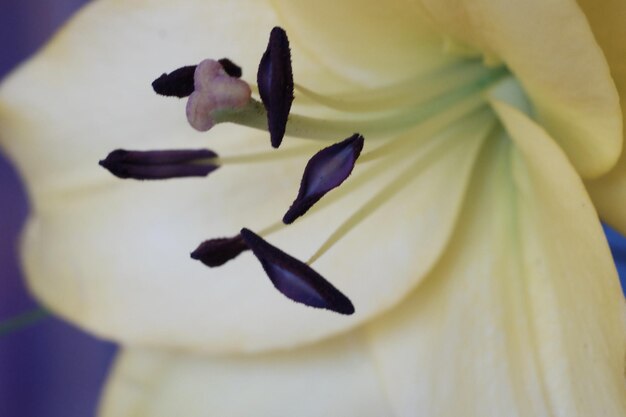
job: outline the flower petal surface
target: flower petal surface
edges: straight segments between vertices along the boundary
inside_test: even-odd
[[[293,200],[307,158],[328,144],[287,139],[279,151],[268,150],[266,133],[221,124],[202,136],[186,124],[183,102],[154,95],[149,83],[161,73],[211,57],[227,57],[243,67],[243,79],[251,79],[264,49],[266,33],[277,23],[274,14],[262,3],[243,0],[228,2],[189,1],[180,3],[153,0],[131,3],[115,0],[101,0],[84,9],[44,51],[7,80],[0,90],[0,119],[2,146],[14,159],[27,182],[34,209],[23,239],[23,260],[31,289],[51,309],[92,332],[124,343],[175,347],[209,352],[256,351],[311,342],[352,328],[402,300],[430,269],[446,245],[457,216],[481,138],[462,135],[445,142],[422,147],[391,160],[372,161],[361,171],[358,166],[344,184],[291,226],[263,238],[304,261],[363,206],[374,208],[353,218],[354,226],[315,262],[314,269],[349,296],[360,314],[347,318],[303,307],[277,295],[249,252],[216,270],[189,259],[189,254],[202,240],[234,235],[244,226],[257,232],[277,222]],[[224,165],[208,179],[141,183],[117,180],[96,164],[113,149],[177,149],[207,147],[224,157],[263,152],[290,152],[297,156],[267,163]],[[305,68],[304,78],[323,79],[304,58],[294,58],[294,67]],[[386,190],[372,204],[371,197],[382,190]],[[332,86],[334,78],[323,75]]]
[[[345,2],[274,0],[280,13],[291,29],[293,42],[310,51],[311,55],[350,79],[369,84],[399,82],[453,60],[455,51],[460,56],[471,54],[483,55],[488,65],[505,65],[519,78],[535,107],[535,117],[550,133],[564,150],[580,174],[586,177],[597,177],[611,169],[619,156],[622,144],[622,127],[618,96],[610,76],[608,66],[583,14],[574,0],[504,2],[497,0],[397,0],[386,2],[384,8],[376,1],[349,1]]]
[[[480,417],[493,416],[622,416],[626,411],[626,398],[624,391],[624,302],[608,248],[591,203],[577,174],[562,152],[545,132],[519,111],[501,102],[494,102],[494,106],[504,124],[507,134],[491,139],[480,159],[459,224],[448,250],[426,281],[397,309],[366,327],[371,345],[397,416],[427,415]]]
[[[453,36],[483,51],[489,59],[500,59],[519,79],[535,106],[535,117],[564,150],[582,177],[597,177],[607,172],[616,162],[622,148],[622,125],[618,97],[605,59],[582,12],[573,0],[546,1],[537,0],[510,3],[496,0],[465,1],[461,0],[439,1],[420,0],[435,20]]]
[[[432,26],[428,16],[424,14],[419,5],[403,0],[386,1],[383,8],[377,0],[331,2],[323,0],[314,2],[303,0],[272,0],[295,49],[302,51],[319,65],[346,79],[349,83],[364,86],[378,86],[396,83],[415,77],[451,62],[459,57],[443,54],[443,38]],[[328,88],[328,86],[312,84],[314,88]]]
[[[618,0],[605,1],[579,0],[579,4],[584,11],[590,23],[595,36],[599,43],[608,61],[610,69],[621,99],[622,116],[626,118],[626,59],[626,42],[622,41],[626,38],[626,2]],[[612,226],[620,230],[622,234],[626,234],[626,186],[626,155],[623,151],[615,167],[607,174],[595,180],[587,182],[588,189],[601,218]]]
[[[101,407],[100,417],[168,417],[181,414],[187,417],[204,417],[208,415],[228,417],[242,416],[276,417],[289,416],[316,417],[320,416],[339,417],[355,415],[377,417],[391,415],[364,343],[358,336],[352,335],[299,350],[271,354],[230,357],[211,357],[128,348],[121,353],[108,384]]]

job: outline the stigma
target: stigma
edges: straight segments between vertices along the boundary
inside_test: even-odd
[[[189,126],[204,133],[220,123],[232,123],[265,131],[269,137],[268,152],[221,157],[211,150],[115,151],[99,163],[117,177],[143,180],[205,176],[219,168],[234,164],[280,163],[281,159],[306,155],[311,156],[303,169],[298,190],[291,205],[285,208],[281,220],[258,232],[243,228],[229,237],[212,237],[199,244],[190,256],[210,268],[217,268],[247,252],[256,258],[274,288],[288,299],[310,307],[329,310],[344,315],[354,314],[355,309],[352,301],[311,266],[356,226],[409,184],[421,157],[434,157],[455,143],[459,128],[476,130],[480,134],[489,134],[495,123],[495,117],[488,107],[483,93],[509,77],[503,68],[487,68],[474,61],[441,71],[418,83],[421,88],[413,88],[412,82],[367,91],[363,94],[331,96],[320,94],[294,82],[290,45],[286,32],[277,26],[271,31],[267,48],[260,58],[256,75],[256,87],[242,79],[242,69],[228,58],[206,59],[195,65],[187,65],[160,76],[151,85],[158,95],[187,99],[186,114]],[[414,163],[362,206],[356,208],[307,261],[301,261],[266,240],[269,235],[286,227],[297,227],[299,217],[314,215],[339,199],[349,198],[350,193],[382,173],[388,165],[403,162],[413,156]],[[322,119],[293,111],[294,100],[299,97],[335,113],[337,117]],[[280,147],[285,139],[305,142],[301,147]]]
[[[220,112],[235,112],[245,107],[250,100],[251,90],[249,85],[237,77],[229,75],[222,64],[218,61],[207,59],[196,66],[194,72],[194,90],[189,96],[186,108],[187,120],[192,127],[199,131],[207,131],[213,127]]]

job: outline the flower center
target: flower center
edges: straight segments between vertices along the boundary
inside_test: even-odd
[[[187,66],[163,75],[153,82],[154,91],[162,95],[188,98],[186,111],[189,124],[199,131],[207,131],[217,124],[226,122],[269,131],[271,147],[279,148],[285,136],[317,140],[301,146],[222,158],[209,149],[187,150],[132,151],[115,150],[100,164],[119,177],[145,180],[208,175],[220,166],[269,162],[280,163],[280,159],[304,155],[311,152],[312,144],[331,141],[330,145],[313,154],[305,168],[297,195],[280,222],[269,226],[257,234],[245,228],[232,237],[209,239],[198,246],[190,256],[210,267],[221,266],[249,249],[257,257],[274,286],[288,298],[312,307],[323,308],[343,314],[352,314],[354,310],[351,301],[310,266],[337,242],[395,195],[404,191],[430,164],[470,135],[485,138],[492,133],[497,122],[484,97],[485,91],[510,76],[505,68],[487,68],[476,60],[466,60],[439,71],[397,84],[350,94],[322,95],[294,82],[288,38],[282,28],[273,28],[267,49],[260,60],[255,88],[240,79],[241,69],[229,60],[206,60],[195,66]],[[361,206],[357,207],[306,262],[302,262],[263,240],[270,234],[292,223],[303,215],[312,216],[382,175],[391,166],[403,166],[399,174]],[[295,90],[298,99],[311,105],[324,108],[330,117],[318,118],[292,111]],[[252,90],[258,91],[260,101],[252,96]]]

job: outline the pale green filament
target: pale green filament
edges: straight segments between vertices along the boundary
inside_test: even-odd
[[[474,116],[477,111],[483,109],[477,113],[490,116],[492,115],[491,111],[487,110],[487,105],[481,96],[476,95],[459,102],[446,111],[439,113],[426,121],[411,131],[412,135],[404,135],[396,137],[387,141],[382,145],[370,151],[365,153],[359,158],[359,162],[365,162],[385,155],[395,150],[402,150],[415,145],[416,138],[429,138],[447,127],[452,125],[458,120],[469,116]]]
[[[205,161],[219,165],[230,164],[238,164],[257,163],[270,162],[276,160],[289,158],[314,153],[318,148],[310,143],[291,148],[283,148],[276,150],[272,150],[261,152],[231,156],[222,156]]]
[[[419,149],[418,159],[426,158],[424,153],[428,153],[434,148],[439,148],[442,142],[446,142],[453,134],[456,139],[466,130],[472,131],[477,130],[479,135],[486,130],[491,130],[496,120],[494,114],[490,111],[484,109],[466,116],[456,123],[446,127],[440,135],[435,136],[427,130],[418,128],[397,139],[405,145],[409,144],[413,148]],[[385,158],[380,158],[372,165],[368,164],[367,170],[359,170],[334,193],[330,193],[317,203],[307,214],[308,219],[314,215],[363,187],[392,166],[397,164],[402,160],[415,155],[415,153],[401,152],[404,148],[397,148],[385,154]],[[335,232],[333,241],[327,241],[327,246],[323,246],[309,262],[316,260],[350,230],[342,229],[341,237]],[[257,233],[264,237],[281,230],[288,226],[281,222],[277,222]],[[360,158],[358,162],[362,162]]]
[[[264,237],[271,234],[276,232],[282,229],[287,226],[281,221],[278,221],[268,226],[257,232],[258,235]]]
[[[465,99],[482,99],[482,92],[495,82],[508,74],[505,69],[500,69],[471,84],[465,85],[455,90],[442,95],[427,103],[405,108],[395,112],[383,112],[375,117],[371,115],[366,119],[362,118],[337,120],[319,119],[293,114],[289,116],[286,131],[286,135],[303,138],[328,140],[337,141],[358,132],[369,140],[386,137],[408,129],[444,111],[449,107]],[[267,131],[267,115],[263,104],[253,98],[246,107],[235,111],[231,110],[216,112],[214,117],[217,122],[231,122]]]
[[[431,165],[447,152],[449,151],[451,146],[458,146],[461,142],[460,140],[452,141],[449,139],[458,137],[459,131],[456,135],[447,134],[447,140],[437,141],[433,141],[434,146],[424,152],[419,154],[412,164],[398,175],[386,186],[363,205],[339,226],[311,257],[306,263],[310,265],[322,256],[352,229],[362,222],[384,204],[391,199],[418,178],[420,173]],[[486,120],[481,120],[483,125],[482,129],[472,132],[472,136],[481,141],[488,137],[495,125],[495,118],[492,113],[490,121]]]
[[[323,96],[298,85],[297,91],[312,103],[341,112],[343,119],[319,119],[291,113],[286,128],[286,135],[307,139],[318,139],[337,142],[358,132],[366,138],[366,146],[351,177],[339,188],[331,192],[312,207],[306,217],[310,217],[363,187],[393,167],[402,170],[346,219],[322,244],[306,263],[311,264],[321,257],[354,228],[411,184],[426,170],[454,147],[459,146],[466,140],[484,141],[492,132],[497,120],[483,94],[496,83],[510,76],[506,68],[487,69],[477,62],[469,62],[425,77],[382,89],[371,90],[356,94]],[[320,146],[304,144],[290,148],[250,154],[215,158],[210,161],[219,165],[269,162],[292,157],[312,156]],[[253,98],[245,108],[235,111],[222,111],[215,115],[216,122],[231,122],[267,131],[267,114],[262,103]],[[281,221],[260,230],[259,235],[265,237],[286,227]]]
[[[498,76],[502,69],[486,69],[481,62],[476,61],[464,62],[463,63],[394,85],[352,93],[338,95],[325,95],[319,94],[303,86],[296,84],[295,89],[302,97],[336,110],[353,113],[358,112],[378,112],[389,109],[412,106],[424,103],[438,96],[464,86],[478,82],[486,77]]]
[[[495,120],[494,114],[487,110],[481,110],[476,118],[468,119],[475,114],[470,114],[456,123],[447,127],[438,135],[433,135],[426,130],[418,128],[402,136],[395,139],[411,146],[415,150],[411,152],[406,152],[404,147],[397,147],[390,152],[384,154],[384,158],[379,158],[367,164],[367,169],[356,169],[350,178],[334,193],[329,193],[308,212],[308,217],[330,206],[361,188],[381,174],[388,170],[390,166],[396,166],[409,157],[415,157],[427,151],[441,141],[445,141],[449,135],[462,133],[458,129],[478,129],[486,124],[491,125]],[[360,164],[363,162],[360,157],[356,164]]]

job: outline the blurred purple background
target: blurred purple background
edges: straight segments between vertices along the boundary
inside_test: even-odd
[[[114,345],[95,339],[60,320],[48,317],[32,325],[0,338],[0,417],[93,417],[101,387],[115,350]],[[0,77],[4,76],[21,61],[33,53],[65,19],[87,0],[0,0]],[[25,192],[15,171],[8,161],[0,154],[0,322],[36,308],[37,304],[27,293],[24,287],[17,260],[16,245],[18,235],[27,215],[28,207]],[[607,231],[622,280],[626,275],[626,240],[611,230]]]
[[[60,320],[48,317],[28,327],[0,337],[0,417],[93,417],[100,390],[115,349],[113,345],[95,339]],[[82,0],[0,0],[0,77],[4,76],[21,61],[31,55],[71,13],[88,1]],[[24,288],[17,260],[16,247],[17,237],[27,215],[28,207],[25,192],[15,171],[8,161],[0,154],[0,322],[38,307]]]

